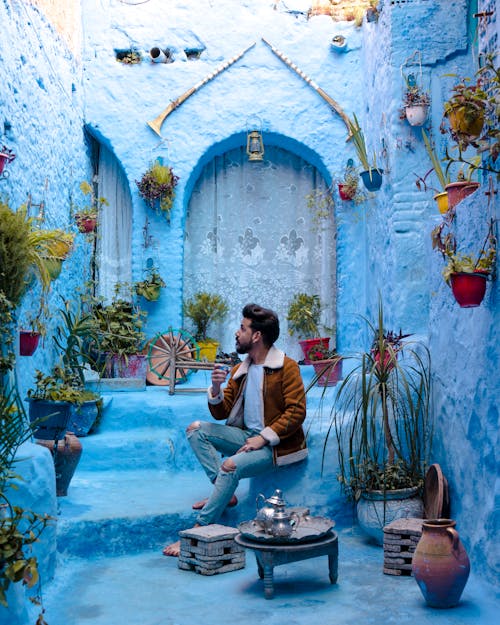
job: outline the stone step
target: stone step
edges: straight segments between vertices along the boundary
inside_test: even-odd
[[[118,466],[121,470],[142,469],[156,469],[160,470],[173,469],[180,471],[187,469],[193,464],[193,456],[183,428],[179,427],[155,427],[151,426],[122,431],[103,431],[80,439],[83,450],[77,471],[93,471],[116,470]]]

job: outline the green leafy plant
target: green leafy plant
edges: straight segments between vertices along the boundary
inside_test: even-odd
[[[138,295],[144,297],[148,300],[153,301],[159,298],[161,288],[165,288],[166,284],[162,278],[157,268],[153,266],[146,270],[146,276],[144,280],[135,283],[135,290]]]
[[[164,212],[168,221],[175,196],[175,188],[179,179],[173,172],[172,168],[164,165],[157,159],[152,163],[148,169],[143,175],[140,181],[136,181],[141,196],[148,204],[152,208]]]
[[[448,168],[444,169],[442,165],[443,160],[439,158],[434,147],[431,143],[429,137],[422,127],[422,135],[426,151],[432,164],[432,168],[426,172],[426,174],[422,177],[417,175],[417,179],[416,184],[419,189],[427,190],[429,188],[433,190],[437,194],[444,192],[446,189],[446,185],[450,183],[451,181],[448,170]],[[426,180],[427,178],[433,171],[439,183],[439,188],[434,188],[427,185]]]
[[[367,321],[374,338],[369,350],[353,357],[356,364],[339,386],[333,406],[331,424],[326,437],[322,463],[326,462],[326,444],[332,431],[336,435],[339,464],[339,480],[346,495],[357,500],[364,490],[387,490],[422,486],[429,454],[432,435],[430,413],[430,353],[426,346],[418,342],[405,342],[406,335],[384,331],[383,303],[379,302],[378,323],[374,325]]]
[[[418,85],[410,85],[407,81],[405,91],[403,97],[403,106],[398,117],[402,120],[406,119],[406,108],[410,107],[421,106],[429,107],[430,103],[430,99],[429,94]]]
[[[364,134],[357,118],[356,114],[354,114],[353,119],[349,119],[348,124],[353,144],[361,164],[365,171],[369,171],[371,168],[370,162],[368,156],[366,143]]]
[[[451,275],[455,273],[473,273],[478,272],[494,276],[495,271],[497,254],[497,240],[494,229],[494,219],[490,220],[487,234],[478,253],[474,254],[457,251],[457,244],[456,239],[451,229],[451,225],[453,218],[452,216],[436,226],[431,233],[432,247],[441,253],[446,264],[442,272],[445,281],[449,286]],[[446,234],[442,234],[447,230]]]
[[[210,324],[224,319],[228,312],[228,305],[222,296],[203,291],[196,293],[184,303],[184,315],[191,319],[195,326],[195,339],[198,341],[207,341],[212,340],[207,337],[208,328]]]
[[[97,217],[100,211],[103,206],[109,206],[108,200],[104,197],[100,197],[96,195],[95,190],[94,183],[90,183],[87,181],[82,181],[79,186],[80,190],[85,197],[88,198],[88,203],[81,206],[72,207],[76,215],[91,217]]]
[[[293,298],[289,305],[287,314],[288,330],[290,336],[296,336],[300,339],[314,338],[320,336],[320,319],[322,307],[320,299],[318,295],[310,295],[303,292],[298,292]]]
[[[7,490],[16,488],[16,480],[22,479],[14,472],[14,465],[17,461],[16,454],[20,446],[31,437],[32,431],[16,386],[12,385],[9,391],[3,383],[0,398],[0,415],[2,426],[0,430],[0,589],[0,605],[8,607],[6,594],[10,584],[20,582],[31,588],[38,582],[37,558],[29,555],[28,551],[31,545],[36,542],[44,529],[53,519],[47,515],[38,514],[30,510],[11,505],[7,496]]]

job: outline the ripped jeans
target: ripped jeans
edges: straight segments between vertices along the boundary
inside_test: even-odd
[[[241,478],[252,477],[270,471],[273,467],[273,456],[272,447],[268,445],[258,450],[236,453],[239,448],[243,446],[248,438],[259,434],[259,430],[243,430],[239,428],[223,424],[207,422],[196,422],[187,428],[187,436],[191,447],[214,487],[213,491],[203,509],[199,513],[196,520],[199,525],[207,525],[217,522],[228,504],[236,489]],[[226,462],[226,467],[221,466]]]

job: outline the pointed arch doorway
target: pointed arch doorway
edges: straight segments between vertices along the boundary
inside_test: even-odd
[[[186,216],[183,273],[183,301],[199,290],[222,295],[227,300],[230,311],[224,322],[209,328],[209,334],[220,341],[222,351],[234,352],[234,333],[240,324],[242,306],[251,301],[273,309],[279,314],[281,331],[277,346],[294,358],[301,359],[302,354],[296,338],[288,335],[286,319],[289,302],[297,291],[319,295],[324,306],[322,322],[329,327],[335,326],[336,274],[336,234],[333,211],[318,220],[317,211],[325,208],[323,202],[328,190],[327,184],[317,169],[297,155],[278,147],[266,146],[265,161],[260,163],[249,162],[244,147],[237,148],[216,157],[204,167],[191,195]],[[307,204],[311,197],[319,198],[319,204],[313,209]],[[187,318],[183,325],[189,329],[190,325]],[[336,342],[332,336],[331,347]]]

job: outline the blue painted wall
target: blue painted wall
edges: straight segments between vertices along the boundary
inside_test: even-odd
[[[416,190],[414,173],[422,175],[430,168],[418,130],[399,119],[403,85],[400,68],[417,49],[422,53],[422,75],[433,101],[428,126],[442,152],[448,139],[439,133],[443,103],[454,80],[444,74],[472,75],[474,68],[475,3],[459,0],[442,3],[419,0],[400,2],[381,1],[380,20],[357,27],[351,22],[334,22],[325,15],[309,19],[263,0],[249,2],[221,0],[202,12],[195,0],[166,3],[153,0],[142,5],[87,0],[83,5],[83,53],[72,50],[37,7],[1,0],[0,17],[4,34],[0,42],[0,139],[18,154],[0,188],[16,207],[31,195],[34,203],[45,202],[46,226],[71,227],[69,204],[81,180],[90,177],[90,159],[83,132],[84,124],[114,152],[128,179],[133,201],[133,273],[139,279],[143,224],[149,217],[155,238],[161,239],[160,268],[169,281],[158,306],[151,310],[147,328],[149,336],[168,325],[181,326],[183,224],[190,193],[202,166],[217,154],[244,142],[248,115],[258,115],[263,121],[264,141],[292,150],[318,167],[329,182],[342,173],[348,157],[355,157],[342,120],[310,86],[292,71],[260,40],[266,38],[339,103],[348,115],[357,112],[369,145],[385,172],[382,190],[358,208],[337,201],[338,242],[338,348],[344,352],[366,346],[366,332],[357,314],[374,315],[379,289],[383,294],[389,326],[413,332],[428,341],[433,356],[436,439],[433,461],[441,463],[450,484],[453,512],[476,571],[491,581],[497,574],[498,519],[495,515],[495,493],[498,489],[498,433],[499,281],[490,283],[484,303],[477,309],[460,309],[441,278],[442,259],[431,249],[429,233],[440,219],[430,193]],[[139,196],[135,183],[157,155],[173,166],[180,179],[170,225],[151,214]],[[497,215],[498,195],[488,196],[486,180],[480,190],[459,207],[457,226],[465,249],[483,239],[486,215]],[[78,234],[75,248],[48,300],[52,311],[59,307],[59,295],[71,294],[87,273],[90,254],[88,242]],[[147,125],[173,100],[254,41],[255,45],[243,58],[198,91],[167,118],[158,137]],[[55,356],[49,338],[32,359],[19,359],[18,372],[23,392],[32,384],[35,367],[47,369]],[[128,66],[115,61],[115,50],[137,49],[144,56],[141,64]],[[172,49],[174,62],[166,64],[151,63],[148,53],[153,46]],[[348,53],[336,54],[330,48],[330,39],[338,33],[347,37]],[[482,28],[480,44],[498,37],[498,25]],[[200,60],[187,60],[185,48],[204,48]],[[478,10],[500,9],[500,1],[479,2]],[[27,297],[21,317],[32,304]]]

